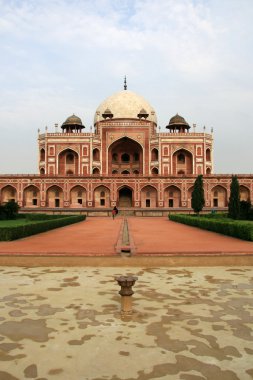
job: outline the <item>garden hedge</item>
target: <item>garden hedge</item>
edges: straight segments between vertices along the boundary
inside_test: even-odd
[[[239,238],[245,240],[253,241],[253,223],[245,221],[234,220],[222,218],[208,218],[204,216],[200,216],[177,214],[172,214],[168,216],[170,220],[207,230]]]
[[[30,221],[32,222],[27,221],[24,225],[9,227],[0,227],[0,241],[8,241],[18,239],[39,233],[47,231],[53,229],[75,223],[85,220],[86,216],[84,215],[73,215],[69,216],[57,215],[53,219],[51,215],[48,220]]]

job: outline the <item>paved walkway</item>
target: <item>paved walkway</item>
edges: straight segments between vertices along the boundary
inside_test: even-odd
[[[253,243],[188,226],[170,221],[166,218],[145,217],[128,217],[128,223],[130,238],[135,249],[135,254],[139,255],[174,254],[203,254],[207,253],[220,254],[229,254],[233,253],[244,254],[253,254]],[[51,254],[58,255],[109,256],[116,255],[116,248],[119,244],[122,237],[123,217],[119,217],[114,220],[108,217],[94,217],[82,222],[29,237],[11,242],[0,242],[0,255],[9,254],[33,254],[42,255]]]

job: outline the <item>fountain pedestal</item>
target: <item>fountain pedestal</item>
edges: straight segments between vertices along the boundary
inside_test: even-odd
[[[126,314],[131,314],[132,312],[132,297],[131,297],[134,293],[132,289],[132,287],[135,283],[137,281],[138,277],[132,276],[120,276],[115,278],[115,279],[121,287],[121,291],[120,289],[119,293],[121,296],[121,313]]]

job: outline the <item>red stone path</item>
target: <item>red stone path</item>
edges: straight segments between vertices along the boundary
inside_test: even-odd
[[[128,217],[128,223],[129,229],[135,248],[135,254],[140,255],[145,254],[149,255],[166,254],[203,254],[207,253],[220,254],[238,253],[241,254],[253,254],[253,243],[202,230],[192,227],[170,221],[166,218],[156,217]],[[107,256],[116,255],[116,246],[119,239],[123,218],[118,216],[115,220],[108,217],[94,217],[82,222],[11,242],[0,242],[0,255],[12,254],[43,255],[51,254],[67,256],[76,255],[91,256],[96,255]]]
[[[144,217],[146,218],[128,218],[128,222],[130,231],[133,236],[137,254],[161,254],[194,253],[198,254],[203,253],[217,253],[221,254],[232,253],[249,253],[253,254],[253,242],[245,241],[216,233],[203,230],[182,224],[170,221],[166,218]]]

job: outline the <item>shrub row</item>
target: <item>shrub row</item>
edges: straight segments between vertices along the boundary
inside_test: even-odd
[[[82,215],[73,215],[69,216],[63,216],[60,218],[56,218],[48,220],[44,220],[36,222],[28,222],[21,226],[5,227],[0,228],[0,241],[8,241],[17,239],[29,236],[35,234],[43,232],[56,228],[79,222],[85,220],[86,216]]]
[[[58,215],[38,213],[39,214],[33,214],[27,213],[27,214],[23,214],[24,215],[25,215],[25,219],[31,221],[35,221],[52,220],[65,218],[69,215],[62,215],[60,214]],[[21,216],[23,215],[21,214],[18,215],[22,215]]]
[[[229,220],[202,217],[185,215],[181,214],[171,214],[168,219],[178,222],[211,231],[239,238],[245,240],[253,241],[253,223],[249,222],[244,222],[236,220],[236,221],[228,219]]]

